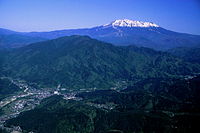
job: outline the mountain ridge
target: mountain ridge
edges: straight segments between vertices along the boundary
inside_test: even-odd
[[[149,22],[136,21],[125,19],[121,19],[123,20],[118,20],[114,21],[107,25],[103,25],[90,28],[72,29],[58,30],[47,32],[19,32],[15,33],[15,34],[32,37],[38,37],[46,39],[53,39],[65,36],[78,35],[86,35],[98,40],[103,41],[114,44],[120,46],[135,45],[139,47],[145,47],[152,48],[158,50],[167,50],[172,48],[181,47],[200,47],[200,35],[195,35],[183,33],[180,33],[168,30],[161,27],[153,23]],[[26,45],[28,44],[23,44]]]
[[[138,79],[154,77],[173,77],[190,74],[194,72],[199,72],[200,70],[197,64],[192,64],[185,62],[178,58],[174,57],[167,53],[157,51],[145,48],[139,48],[132,46],[127,47],[123,46],[116,46],[96,40],[86,36],[76,36],[64,37],[52,40],[36,43],[17,49],[13,50],[7,54],[4,60],[3,67],[4,73],[11,77],[20,78],[33,82],[37,82],[43,85],[56,86],[59,84],[63,84],[63,86],[71,88],[92,88],[97,87],[101,88],[114,87],[118,82],[127,81],[125,82],[133,81]]]

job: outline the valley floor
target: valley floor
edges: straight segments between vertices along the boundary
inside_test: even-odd
[[[0,101],[0,127],[2,131],[24,133],[34,131],[40,133],[51,132],[62,133],[66,132],[81,133],[101,133],[105,132],[112,133],[147,132],[163,133],[184,132],[188,132],[192,131],[197,127],[197,123],[200,122],[200,104],[197,98],[199,94],[197,94],[200,90],[199,85],[200,81],[199,76],[187,76],[167,87],[170,81],[166,81],[158,79],[151,79],[139,82],[133,86],[129,86],[123,90],[101,90],[87,91],[83,90],[75,91],[70,91],[59,86],[56,88],[36,88],[26,82],[21,80],[17,80],[7,77],[2,77],[10,80],[14,84],[20,88],[20,90],[8,96]],[[52,131],[48,131],[47,127],[55,122],[58,123],[51,127]],[[40,121],[43,126],[36,124]],[[80,122],[78,126],[74,121]],[[150,87],[146,90],[144,89],[148,86]],[[49,123],[45,119],[50,119]],[[192,99],[186,94],[191,95]],[[82,126],[86,128],[81,129]],[[152,123],[153,120],[156,123]]]

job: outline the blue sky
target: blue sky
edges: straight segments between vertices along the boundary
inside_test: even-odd
[[[91,27],[108,23],[116,19],[123,19],[125,18],[134,20],[147,21],[153,22],[167,29],[180,32],[196,34],[200,34],[200,0],[0,0],[0,27],[18,31],[46,31],[64,29],[80,28],[84,28]]]

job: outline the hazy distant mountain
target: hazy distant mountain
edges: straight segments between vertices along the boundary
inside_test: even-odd
[[[19,77],[28,81],[38,83],[49,86],[57,86],[59,83],[66,87],[73,88],[90,88],[94,87],[103,88],[108,88],[117,85],[118,82],[127,81],[133,81],[145,78],[173,77],[190,74],[196,72],[200,72],[200,68],[199,65],[187,63],[166,53],[154,51],[154,50],[146,48],[139,48],[132,46],[121,47],[99,41],[86,36],[69,36],[43,42],[36,43],[11,51],[4,60],[3,69],[8,76]]]
[[[16,48],[28,45],[29,44],[36,42],[38,42],[43,41],[48,39],[46,39],[38,37],[33,37],[25,35],[17,34],[10,34],[8,35],[0,35],[0,47],[3,48]]]
[[[0,28],[0,35],[7,35],[14,34],[18,34],[18,32],[13,31],[6,29]]]
[[[26,35],[26,33],[18,32],[5,29],[0,28],[0,49],[3,48],[14,48],[21,47],[27,45],[31,43],[47,40],[48,39],[46,39],[39,37],[34,37]]]
[[[91,28],[79,29],[73,29],[61,30],[46,32],[38,32],[20,33],[16,33],[22,35],[23,35],[48,39],[53,39],[64,36],[77,35],[87,35],[93,38],[103,41],[115,44],[116,45],[133,45],[140,46],[157,49],[162,50],[178,47],[200,47],[200,36],[198,35],[194,35],[175,32],[168,30],[165,29],[156,24],[149,22],[134,21],[132,20],[125,19],[121,20],[116,20],[108,24]],[[8,31],[5,33],[9,32],[10,33],[12,31]],[[2,28],[1,30],[0,28],[0,34],[1,32]],[[34,41],[37,42],[38,40]]]

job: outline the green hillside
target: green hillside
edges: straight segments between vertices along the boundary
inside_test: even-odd
[[[12,77],[24,79],[30,82],[36,82],[43,86],[47,86],[51,87],[60,84],[64,87],[77,89],[78,88],[107,88],[116,86],[122,82],[128,84],[128,83],[147,78],[179,77],[184,75],[188,75],[200,72],[200,65],[188,63],[180,59],[172,56],[169,54],[161,52],[157,52],[153,50],[144,48],[137,48],[132,46],[128,47],[120,47],[92,39],[86,36],[71,36],[69,37],[64,37],[53,40],[37,43],[21,48],[9,52],[5,58],[3,66],[4,74]]]
[[[5,34],[1,35],[0,33],[0,47],[6,48],[10,49],[8,48],[13,48],[22,47],[35,42],[39,42],[41,41],[48,40],[43,38],[37,37],[32,37],[21,34],[18,34],[14,33],[12,34]]]
[[[0,79],[0,100],[11,94],[14,94],[12,93],[16,92],[20,90],[20,88],[7,79]]]
[[[182,47],[178,47],[180,48],[176,48],[168,50],[169,53],[180,58],[184,59],[186,61],[194,63],[200,63],[200,48],[192,48]]]

